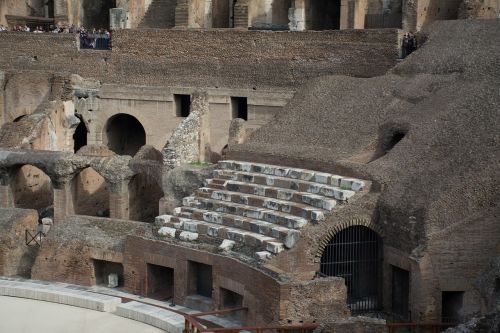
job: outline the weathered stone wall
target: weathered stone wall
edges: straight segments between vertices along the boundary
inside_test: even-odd
[[[25,230],[29,230],[33,235],[36,233],[38,222],[38,216],[37,212],[32,210],[12,209],[1,208],[0,213],[0,275],[5,276],[21,276],[29,278],[31,274],[31,270],[36,254],[37,246],[30,247],[25,245]]]
[[[458,18],[463,19],[471,19],[475,18],[480,19],[494,19],[500,17],[500,2],[496,0],[480,0],[482,1],[474,0],[462,0],[459,9],[458,14]]]

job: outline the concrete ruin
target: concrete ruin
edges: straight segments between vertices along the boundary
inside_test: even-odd
[[[0,24],[20,22],[114,27],[112,50],[80,50],[77,35],[0,32],[0,230],[0,275],[107,288],[204,311],[246,308],[231,319],[243,326],[318,324],[323,332],[384,332],[388,322],[425,322],[459,324],[470,328],[497,325],[499,289],[498,260],[500,256],[498,128],[500,41],[499,1],[445,1],[252,1],[189,0],[57,1],[0,2]],[[420,49],[401,60],[401,37],[408,30],[419,31]]]

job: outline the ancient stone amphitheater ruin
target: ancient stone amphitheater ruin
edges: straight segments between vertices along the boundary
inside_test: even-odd
[[[59,27],[67,33],[0,32],[0,332],[16,332],[9,315],[15,297],[52,303],[83,308],[133,320],[168,333],[237,332],[449,332],[500,332],[500,0],[113,0],[0,0],[0,26]],[[112,28],[110,47],[97,47],[97,37],[87,45],[71,27]],[[403,59],[403,34],[413,31],[419,48]],[[84,332],[67,325],[61,332]],[[31,332],[44,332],[39,320]]]

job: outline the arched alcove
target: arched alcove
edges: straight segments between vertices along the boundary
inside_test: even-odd
[[[88,130],[81,116],[77,116],[80,120],[80,122],[75,131],[74,136],[73,134],[74,146],[74,151],[75,153],[82,147],[87,145],[87,140]]]
[[[14,122],[18,122],[24,118],[25,116],[26,118],[26,115],[22,115],[17,117],[12,121]]]
[[[146,222],[154,222],[155,217],[159,215],[159,201],[163,196],[163,192],[161,188],[155,180],[147,175],[142,173],[136,175],[130,180],[128,188],[129,192],[129,218],[130,220]]]
[[[48,209],[48,207],[53,206],[53,200],[54,196],[53,192],[53,188],[51,180],[47,174],[35,166],[27,164],[28,165],[17,166],[12,170],[10,184],[14,206],[18,208],[34,209],[40,212]]]
[[[348,297],[347,301],[350,308],[353,313],[364,313],[381,309],[382,304],[381,291],[382,269],[382,262],[383,258],[382,249],[382,240],[378,233],[365,226],[359,225],[355,225],[346,228],[336,233],[330,240],[325,247],[321,256],[320,269],[320,275],[341,277],[345,279],[347,289]]]
[[[89,167],[84,169],[75,176],[72,182],[72,186],[73,210],[75,215],[81,215],[105,217],[109,217],[110,213],[109,206],[109,194],[108,185],[103,177],[92,168]]]
[[[127,114],[118,114],[108,119],[105,128],[105,132],[103,136],[103,140],[110,150],[120,155],[127,155],[134,156],[141,147],[146,144],[146,135],[143,125],[134,117]]]

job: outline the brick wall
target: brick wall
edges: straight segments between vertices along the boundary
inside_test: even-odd
[[[330,74],[349,75],[367,77],[383,74],[394,65],[398,56],[397,30],[354,30],[319,32],[275,32],[224,30],[124,30],[114,33],[113,51],[77,50],[77,37],[72,35],[9,33],[0,33],[0,69],[53,71],[79,74],[84,77],[97,78],[105,82],[160,85],[176,85],[210,87],[287,87],[299,85],[309,78]]]

